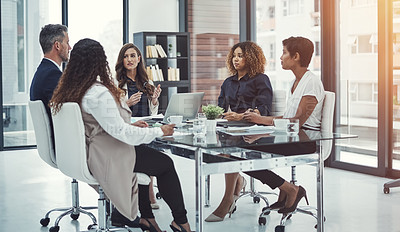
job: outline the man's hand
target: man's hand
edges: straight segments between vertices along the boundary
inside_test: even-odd
[[[138,103],[140,100],[143,93],[144,92],[140,92],[140,91],[136,93],[131,96],[126,102],[129,107],[130,107]]]
[[[164,134],[162,135],[165,136],[169,136],[173,134],[174,132],[174,130],[175,124],[167,124],[169,125],[164,125],[160,127],[162,130]]]
[[[239,114],[235,112],[227,112],[223,114],[224,118],[228,120],[229,121],[239,121],[243,119],[243,114]]]
[[[148,125],[145,121],[140,120],[138,121],[137,121],[131,124],[131,125],[144,128],[149,126]]]

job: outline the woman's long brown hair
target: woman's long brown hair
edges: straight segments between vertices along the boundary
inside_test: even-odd
[[[136,86],[139,90],[147,94],[149,98],[153,95],[155,87],[149,83],[149,78],[146,72],[145,67],[143,60],[142,54],[138,47],[131,43],[126,43],[121,49],[119,53],[115,67],[116,74],[116,78],[118,82],[118,87],[124,91],[127,95],[127,89],[123,88],[128,81],[126,70],[123,63],[125,54],[126,51],[131,48],[135,49],[136,52],[140,60],[137,66],[137,73],[135,78]]]
[[[109,90],[119,105],[122,93],[113,83],[110,70],[104,50],[100,43],[91,39],[82,39],[75,44],[71,52],[69,61],[62,75],[50,101],[49,105],[52,109],[53,114],[58,113],[64,102],[74,102],[81,104],[83,98],[88,89],[95,83],[99,82]]]

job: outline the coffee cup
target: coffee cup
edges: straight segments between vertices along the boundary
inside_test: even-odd
[[[183,117],[182,115],[171,115],[173,116],[169,116],[167,119],[168,123],[174,124],[178,127],[182,125]]]
[[[287,124],[291,121],[288,119],[276,119],[272,120],[274,121],[275,130],[278,131],[282,132],[286,132],[287,128]]]

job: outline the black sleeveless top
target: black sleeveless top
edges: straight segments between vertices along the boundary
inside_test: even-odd
[[[148,97],[146,93],[143,93],[139,102],[136,104],[130,107],[130,108],[132,112],[132,117],[138,117],[147,116],[151,115],[149,113],[150,111]],[[134,94],[138,92],[139,90],[136,85],[136,82],[127,77],[124,77],[128,80],[127,83],[128,98],[129,98]]]

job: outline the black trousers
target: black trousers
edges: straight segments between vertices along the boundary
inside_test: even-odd
[[[283,146],[281,145],[274,145],[255,147],[249,147],[249,149],[278,154],[289,156],[291,155],[308,154],[316,152],[316,142],[308,142],[306,143],[294,143]],[[263,184],[267,184],[270,188],[274,189],[282,185],[285,181],[283,178],[271,171],[266,169],[266,170],[253,171],[245,172],[244,173],[256,179],[260,180]]]
[[[159,191],[165,201],[171,209],[174,220],[177,224],[183,224],[187,222],[187,212],[185,208],[182,191],[178,175],[177,174],[172,159],[168,156],[154,149],[150,148],[145,145],[135,146],[136,154],[136,162],[134,172],[139,172],[147,174],[147,175],[156,177]],[[150,203],[148,186],[139,185],[139,208],[142,218],[154,218]]]

